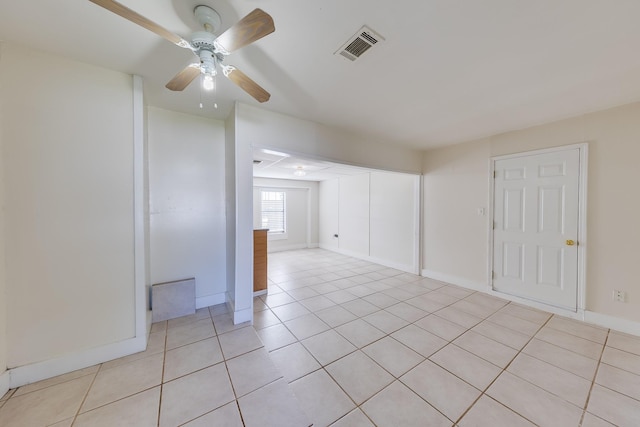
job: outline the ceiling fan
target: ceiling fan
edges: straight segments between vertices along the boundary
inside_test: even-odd
[[[224,57],[237,50],[258,40],[276,30],[272,17],[260,9],[256,9],[247,15],[223,33],[216,37],[215,32],[220,29],[221,21],[219,14],[211,8],[205,5],[197,6],[194,10],[195,19],[203,26],[203,31],[194,32],[188,41],[182,38],[114,0],[89,0],[94,3],[124,18],[153,32],[180,47],[189,49],[198,57],[199,61],[189,65],[181,71],[167,83],[166,88],[175,91],[182,91],[199,75],[203,75],[203,88],[212,89],[214,83],[213,79],[219,66],[224,75],[259,102],[265,102],[269,100],[270,94],[236,67],[223,64]]]

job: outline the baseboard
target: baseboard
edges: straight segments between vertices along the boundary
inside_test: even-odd
[[[607,328],[633,335],[640,336],[640,323],[633,321],[590,311],[584,311],[584,321],[590,323]]]
[[[469,289],[486,293],[489,289],[486,283],[480,282],[475,281],[457,276],[450,275],[434,271],[433,270],[423,269],[421,275],[435,280],[444,282],[462,287]]]
[[[145,351],[147,343],[147,336],[142,336],[129,339],[115,343],[77,352],[57,358],[31,364],[10,369],[2,375],[9,374],[9,387],[14,388],[74,371],[139,352]]]
[[[215,294],[199,297],[196,298],[196,309],[207,307],[215,305],[222,304],[226,302],[226,291],[221,293]]]
[[[8,391],[10,388],[10,373],[8,370],[4,370],[6,371],[1,374],[0,375],[0,397],[4,396]]]
[[[233,312],[233,320],[234,324],[238,324],[246,322],[252,322],[253,320],[253,311],[252,307],[247,309],[239,310]]]

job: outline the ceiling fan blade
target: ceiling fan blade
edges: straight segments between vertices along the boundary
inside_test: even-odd
[[[240,70],[233,66],[223,66],[223,72],[225,76],[259,102],[262,103],[268,101],[270,98],[270,94]]]
[[[191,64],[181,71],[166,84],[166,88],[167,88],[173,91],[181,91],[185,89],[195,78],[201,74],[200,64],[195,63]]]
[[[275,31],[274,21],[270,15],[260,9],[255,9],[219,36],[215,41],[216,48],[224,54],[228,54],[257,40]]]
[[[112,0],[88,0],[122,17],[151,31],[180,47],[192,49],[190,43],[176,34],[171,32],[143,16],[121,4]]]

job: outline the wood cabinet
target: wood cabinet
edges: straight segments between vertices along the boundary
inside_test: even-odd
[[[253,291],[255,292],[266,293],[267,289],[267,229],[254,230],[254,284]]]

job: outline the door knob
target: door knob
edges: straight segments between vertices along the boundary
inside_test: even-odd
[[[566,240],[566,245],[571,246],[575,245],[575,244],[574,240]]]

